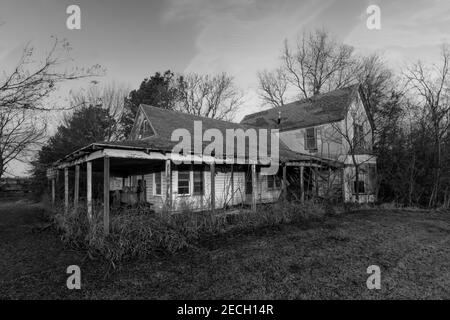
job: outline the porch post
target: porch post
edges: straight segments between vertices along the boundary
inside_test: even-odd
[[[332,183],[331,179],[332,173],[331,167],[329,167],[328,170],[328,186],[329,192],[331,191]]]
[[[231,166],[231,175],[230,179],[231,185],[231,204],[233,207],[234,203],[234,167],[232,163]]]
[[[316,168],[314,169],[315,185],[315,192],[316,198],[319,194],[319,177],[318,168]]]
[[[54,209],[55,203],[55,178],[54,176],[51,180],[51,196],[52,206]]]
[[[110,178],[110,160],[108,156],[104,156],[104,195],[103,199],[104,203],[104,214],[103,218],[104,226],[104,234],[107,235],[109,234],[109,215],[110,211],[109,204],[109,200]]]
[[[303,165],[301,166],[300,167],[300,198],[302,203],[304,202],[305,198],[304,181],[304,169]]]
[[[88,161],[90,162],[87,162],[87,206],[87,216],[89,221],[93,220],[92,219],[92,162]]]
[[[211,198],[211,210],[213,215],[215,211],[215,165],[214,160],[213,160],[210,165],[210,171],[211,177],[210,181],[211,185],[211,190],[210,194]]]
[[[144,204],[147,200],[146,193],[146,186],[145,175],[141,175],[142,187],[141,199],[140,199]]]
[[[75,172],[74,191],[74,207],[75,213],[78,209],[79,195],[79,185],[80,171],[80,167],[81,166],[77,165],[75,167]]]
[[[286,164],[284,164],[282,168],[283,172],[282,170],[283,175],[282,186],[283,198],[286,202],[287,198],[287,175],[286,170],[287,172]]]
[[[172,208],[172,176],[171,163],[170,159],[167,159],[165,165],[165,169],[166,189],[166,205],[170,211]]]
[[[69,197],[68,183],[69,177],[68,171],[68,167],[65,167],[64,170],[64,185],[65,199],[64,203],[65,213],[66,215],[68,213]]]
[[[256,211],[256,199],[257,185],[256,166],[257,165],[253,164],[251,165],[252,175],[252,203],[251,207],[252,211]]]

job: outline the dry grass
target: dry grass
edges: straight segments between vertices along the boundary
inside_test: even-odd
[[[187,209],[180,213],[172,214],[165,213],[157,214],[149,211],[147,207],[118,211],[112,214],[110,220],[110,235],[106,237],[103,234],[102,210],[96,209],[93,220],[89,224],[85,208],[81,207],[76,211],[70,208],[66,214],[62,208],[58,208],[54,217],[55,224],[64,242],[77,248],[85,249],[89,251],[90,256],[100,256],[115,267],[117,263],[138,257],[145,257],[160,252],[172,254],[186,249],[195,247],[196,243],[206,236],[213,236],[228,233],[226,232],[252,231],[259,228],[291,223],[305,223],[322,219],[326,212],[322,205],[312,202],[301,203],[291,202],[281,202],[275,204],[260,206],[256,212],[246,209],[241,209],[231,216],[225,212],[214,215],[210,212],[197,212]]]

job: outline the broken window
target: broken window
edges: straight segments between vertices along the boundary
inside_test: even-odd
[[[315,128],[314,127],[312,128],[308,128],[306,129],[305,138],[305,149],[308,150],[317,150],[317,133]]]
[[[190,176],[190,171],[179,171],[178,174],[178,194],[189,194]]]

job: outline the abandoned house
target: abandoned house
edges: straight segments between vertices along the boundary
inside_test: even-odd
[[[109,206],[144,204],[149,205],[154,212],[181,212],[186,209],[213,211],[239,205],[248,205],[254,210],[258,203],[274,202],[281,198],[303,200],[313,197],[329,198],[335,201],[357,202],[371,202],[375,200],[376,159],[371,153],[372,141],[372,121],[360,97],[359,86],[355,85],[275,108],[245,116],[241,123],[236,123],[211,119],[140,104],[129,140],[120,142],[101,142],[91,144],[72,153],[55,163],[48,173],[51,184],[52,201],[55,202],[56,184],[64,185],[64,203],[67,211],[69,206],[69,197],[73,199],[74,209],[78,207],[81,198],[87,206],[88,217],[92,216],[92,205],[95,194],[104,204],[105,233],[109,230]],[[205,156],[205,143],[202,138],[200,150],[193,149],[174,152],[179,139],[173,141],[172,136],[176,129],[182,129],[194,136],[202,136],[210,129],[225,136],[227,130],[267,129],[270,136],[276,135],[278,142],[278,154],[267,154],[266,159],[250,159],[251,149],[260,147],[244,142],[246,150],[242,156],[234,147],[232,154],[213,153]],[[279,170],[272,175],[262,174],[269,160],[279,165]],[[100,177],[101,191],[94,182],[94,176]],[[194,132],[196,123],[201,123],[201,132]],[[80,189],[80,177],[85,187]]]

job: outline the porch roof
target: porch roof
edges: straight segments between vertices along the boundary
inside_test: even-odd
[[[75,151],[54,163],[55,167],[62,167],[93,160],[107,156],[113,158],[151,160],[181,159],[183,157],[190,157],[191,160],[197,159],[203,162],[209,163],[213,161],[219,163],[223,162],[225,159],[216,158],[208,156],[194,155],[195,154],[186,155],[172,154],[173,147],[179,142],[172,141],[156,136],[143,140],[132,140],[117,142],[105,142],[93,143]],[[335,167],[340,166],[339,162],[329,159],[295,152],[280,144],[279,151],[279,163],[304,163],[302,162],[315,163]],[[248,162],[248,159],[242,159],[236,158],[240,164]],[[248,144],[246,144],[247,150],[248,155]]]

